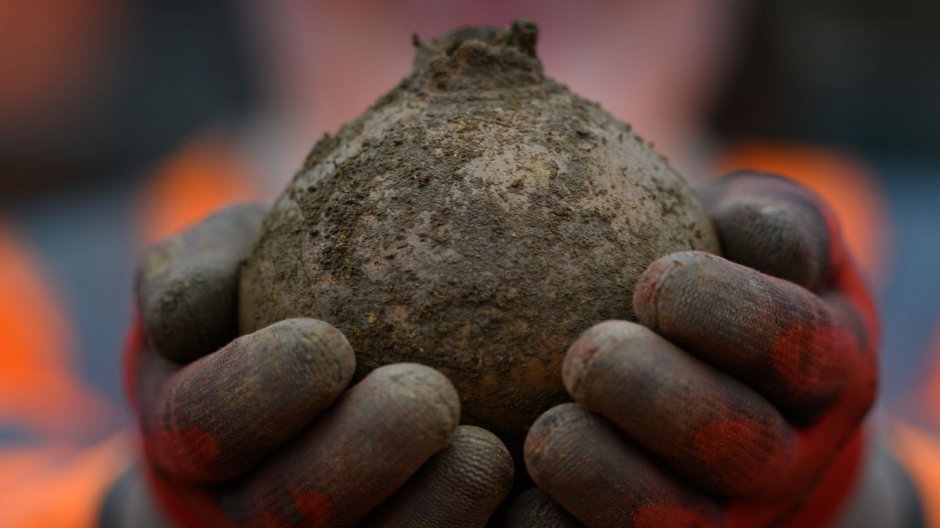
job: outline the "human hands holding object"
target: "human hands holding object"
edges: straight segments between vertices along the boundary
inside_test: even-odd
[[[514,500],[507,526],[766,526],[791,520],[796,525],[825,518],[848,491],[859,456],[859,425],[874,399],[877,381],[874,352],[877,328],[870,299],[846,254],[832,215],[810,193],[781,178],[739,173],[722,179],[702,193],[728,260],[699,252],[676,253],[659,259],[641,276],[633,303],[640,322],[608,321],[589,329],[570,349],[561,375],[575,402],[550,409],[531,427],[524,460],[538,488]],[[257,207],[239,207],[218,214],[188,233],[158,245],[146,255],[139,276],[140,317],[149,339],[137,338],[129,359],[130,386],[141,421],[147,462],[143,468],[160,509],[184,526],[483,526],[509,490],[513,466],[502,443],[483,429],[459,425],[458,397],[445,377],[427,367],[405,363],[381,368],[350,388],[355,358],[342,333],[323,321],[292,318],[231,341],[237,333],[235,314],[238,264],[253,238],[264,212]]]
[[[240,206],[218,213],[190,231],[153,247],[144,257],[138,276],[139,314],[146,338],[139,332],[128,353],[129,389],[140,421],[146,461],[142,467],[158,510],[181,526],[408,526],[483,526],[509,491],[514,467],[506,449],[495,436],[480,428],[459,425],[459,402],[452,384],[436,370],[417,364],[395,364],[377,369],[357,383],[351,385],[356,356],[343,335],[326,322],[303,318],[285,320],[238,338],[236,313],[237,273],[240,260],[254,239],[264,213],[260,207]]]
[[[531,428],[525,444],[525,464],[538,487],[522,495],[511,508],[509,527],[544,526],[700,526],[704,527],[819,526],[828,521],[850,490],[861,453],[861,423],[875,399],[878,378],[875,351],[878,327],[872,302],[844,247],[837,224],[829,210],[807,191],[785,179],[754,173],[736,173],[718,180],[702,193],[727,258],[696,252],[675,253],[656,260],[640,278],[632,303],[640,323],[608,320],[586,331],[569,349],[561,375],[575,403],[559,405],[542,415]]]

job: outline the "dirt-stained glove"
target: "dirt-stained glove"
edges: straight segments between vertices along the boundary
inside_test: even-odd
[[[217,214],[185,234],[159,244],[145,254],[138,276],[138,301],[143,332],[128,352],[128,386],[140,421],[145,457],[143,468],[158,509],[179,526],[337,527],[358,525],[416,527],[483,527],[511,486],[513,466],[505,447],[493,434],[475,427],[459,426],[459,400],[451,383],[434,369],[416,364],[397,364],[380,368],[350,387],[356,358],[344,335],[326,322],[302,318],[285,320],[248,335],[236,338],[237,269],[260,225],[264,211],[257,206],[240,206]]]
[[[632,302],[640,323],[608,320],[590,329],[571,346],[563,366],[563,381],[576,403],[560,405],[543,414],[530,429],[525,446],[525,463],[534,481],[547,495],[532,492],[514,505],[509,526],[532,526],[519,520],[545,514],[552,519],[546,526],[631,527],[686,527],[824,526],[849,492],[861,451],[860,425],[875,399],[878,378],[875,352],[878,328],[871,300],[844,247],[837,224],[828,209],[806,190],[780,177],[739,172],[720,179],[702,193],[727,258],[696,252],[675,253],[655,261],[640,278]]]

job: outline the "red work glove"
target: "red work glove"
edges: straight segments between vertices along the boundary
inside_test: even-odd
[[[246,526],[337,527],[363,525],[483,527],[511,486],[513,466],[505,447],[495,436],[477,427],[459,426],[459,401],[451,383],[434,369],[410,363],[381,367],[351,387],[355,360],[349,344],[339,331],[325,322],[302,318],[287,320],[236,339],[237,266],[254,238],[264,212],[259,207],[242,206],[219,213],[187,233],[157,245],[146,254],[138,274],[138,307],[147,338],[136,339],[128,362],[129,388],[140,420],[145,457],[143,471],[157,509],[179,526],[217,527]],[[144,526],[131,512],[121,514],[132,526]]]
[[[688,527],[825,526],[849,492],[860,455],[860,425],[875,399],[877,325],[872,303],[847,254],[832,214],[809,192],[781,178],[740,172],[720,179],[703,193],[726,258],[693,251],[672,254],[655,261],[640,278],[632,303],[640,323],[608,321],[591,328],[571,346],[563,366],[563,381],[576,403],[560,405],[543,414],[530,429],[525,446],[525,463],[538,488],[519,497],[511,512],[509,526]]]

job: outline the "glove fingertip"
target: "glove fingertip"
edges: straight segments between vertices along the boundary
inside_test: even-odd
[[[724,176],[713,186],[701,194],[711,217],[725,257],[733,261],[779,278],[793,282],[813,291],[821,291],[830,281],[836,252],[832,249],[842,241],[837,224],[825,205],[809,190],[782,176],[748,171],[741,171]]]
[[[264,208],[257,204],[246,204],[232,207],[211,216],[185,233],[157,243],[147,249],[141,259],[136,278],[136,294],[145,333],[156,350],[166,358],[179,363],[185,363],[218,349],[238,335],[237,316],[238,271],[240,262],[256,235],[263,218]]]

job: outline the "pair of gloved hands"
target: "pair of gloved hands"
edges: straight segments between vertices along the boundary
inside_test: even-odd
[[[813,195],[784,179],[741,172],[715,181],[701,193],[727,259],[698,252],[675,253],[655,261],[640,278],[632,304],[640,322],[608,321],[589,329],[569,348],[561,375],[573,401],[543,413],[530,430],[524,448],[525,467],[538,487],[515,497],[504,518],[508,527],[709,526],[741,527],[824,522],[848,491],[859,450],[860,425],[876,396],[876,323],[872,302],[847,255],[833,216]],[[446,377],[425,366],[405,364],[382,367],[350,387],[355,354],[340,332],[325,322],[293,318],[236,339],[237,277],[239,262],[257,233],[264,210],[246,205],[221,212],[185,234],[157,245],[145,255],[138,277],[139,314],[147,339],[140,330],[129,348],[128,385],[141,424],[145,456],[142,469],[155,505],[174,522],[186,526],[338,526],[485,527],[512,487],[514,463],[498,438],[481,428],[459,425],[458,397]]]

